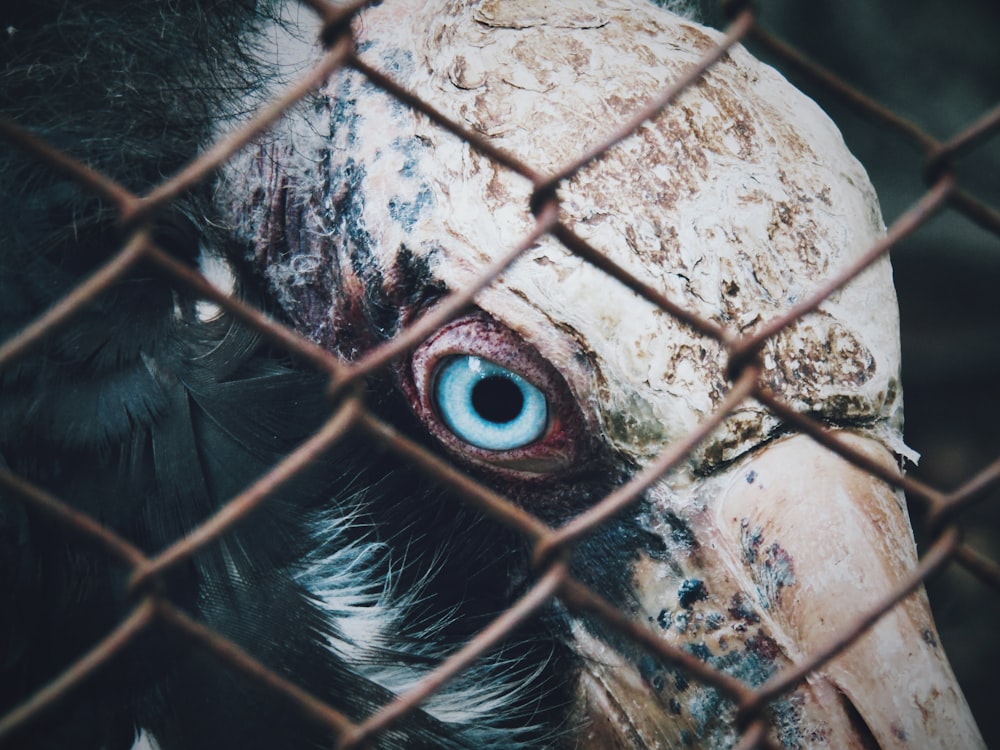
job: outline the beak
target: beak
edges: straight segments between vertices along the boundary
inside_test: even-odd
[[[755,688],[785,669],[796,666],[847,632],[891,593],[917,564],[915,547],[901,494],[800,434],[776,441],[704,481],[693,480],[681,491],[663,482],[651,491],[648,528],[664,540],[667,554],[642,558],[635,569],[636,616],[667,641]],[[985,747],[940,644],[922,587],[891,610],[836,658],[813,671],[797,687],[773,701],[766,712],[771,741],[782,747],[969,749]],[[586,654],[578,702],[587,720],[578,745],[608,748],[730,747],[738,742],[735,706],[681,671],[636,651],[612,650],[580,626],[575,634],[581,651]],[[893,455],[873,439],[842,433],[858,448],[874,459],[892,466]]]

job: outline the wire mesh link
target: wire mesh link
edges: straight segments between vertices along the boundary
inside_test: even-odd
[[[210,543],[226,532],[238,521],[251,513],[282,485],[315,460],[331,445],[340,439],[360,416],[361,404],[357,398],[349,398],[341,403],[336,411],[317,433],[239,495],[226,503],[211,517],[200,524],[197,529],[180,539],[153,559],[136,567],[129,585],[130,591],[144,587],[149,581],[179,562],[189,559],[201,548]]]
[[[275,694],[286,697],[292,707],[304,717],[329,727],[337,735],[352,731],[355,726],[348,717],[335,708],[305,691],[295,683],[278,674],[264,665],[235,643],[193,619],[181,610],[165,601],[159,599],[156,603],[156,612],[161,621],[173,626],[177,631],[189,637],[195,645],[204,649],[249,678],[265,686]]]
[[[284,697],[304,719],[326,725],[340,748],[360,747],[374,740],[556,597],[571,611],[597,618],[647,652],[716,690],[738,706],[739,749],[771,747],[764,713],[770,704],[847,648],[936,571],[951,563],[960,564],[1000,594],[1000,565],[962,543],[958,525],[969,508],[1000,486],[1000,459],[951,492],[935,489],[871,460],[814,418],[798,413],[765,387],[757,357],[765,343],[808,313],[946,207],[958,211],[990,232],[1000,235],[1000,212],[960,187],[953,164],[1000,132],[1000,106],[991,109],[948,142],[941,142],[769,34],[757,23],[752,7],[736,9],[724,40],[630,119],[562,169],[548,175],[493,146],[487,138],[455,122],[356,55],[350,22],[369,2],[338,7],[312,0],[303,3],[322,17],[327,50],[320,62],[243,126],[217,142],[175,176],[140,198],[14,124],[0,121],[0,137],[117,207],[120,224],[133,229],[120,250],[48,311],[0,346],[0,368],[10,367],[56,331],[70,324],[83,308],[117,284],[138,261],[151,262],[195,293],[212,301],[271,341],[330,377],[332,413],[312,437],[191,532],[153,557],[53,495],[0,467],[0,485],[77,535],[81,545],[97,545],[127,567],[134,604],[130,614],[106,637],[31,698],[0,719],[0,744],[26,723],[36,719],[117,656],[139,633],[155,624],[171,628],[227,665]],[[225,292],[154,244],[149,229],[150,218],[226,161],[334,73],[348,68],[468,143],[474,150],[533,182],[535,226],[468,286],[453,292],[438,307],[409,325],[396,337],[349,364]],[[754,40],[818,86],[829,89],[869,121],[914,144],[925,153],[928,189],[855,264],[834,274],[815,294],[744,338],[692,312],[603,255],[559,220],[558,186],[652,118],[722,58],[731,46],[745,39]],[[451,489],[456,497],[522,534],[532,544],[537,578],[521,599],[414,686],[359,723],[262,664],[243,649],[185,614],[160,591],[157,580],[172,566],[189,559],[267,501],[270,495],[332,444],[359,430]],[[474,297],[547,233],[569,250],[700,334],[719,342],[728,352],[730,393],[698,429],[671,445],[644,471],[560,528],[554,528],[376,417],[357,387],[363,379],[413,348],[471,304]],[[789,425],[927,507],[935,538],[916,569],[886,597],[832,641],[755,689],[667,642],[614,607],[570,574],[564,559],[573,546],[626,507],[639,501],[644,491],[690,455],[707,434],[752,397]]]
[[[568,576],[567,568],[562,563],[554,563],[525,594],[472,640],[445,660],[433,671],[421,680],[417,686],[400,696],[364,721],[341,739],[340,747],[345,749],[358,747],[405,716],[450,679],[473,664],[482,654],[509,636],[518,626],[548,603]]]
[[[156,604],[149,598],[134,609],[131,614],[98,644],[62,673],[28,699],[0,719],[0,743],[22,725],[34,719],[67,695],[81,686],[88,677],[108,664],[121,650],[154,621]]]

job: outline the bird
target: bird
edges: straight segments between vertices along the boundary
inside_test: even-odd
[[[361,64],[336,70],[207,179],[149,220],[158,246],[347,363],[358,361],[467,289],[515,247],[522,249],[464,308],[366,379],[360,396],[375,415],[548,525],[562,528],[641,475],[721,408],[734,390],[726,342],[708,330],[749,337],[803,301],[879,241],[885,230],[873,186],[826,114],[772,69],[736,45],[656,114],[566,175],[564,167],[683,75],[723,38],[690,18],[641,0],[389,0],[358,9],[345,27]],[[368,436],[354,435],[333,446],[247,518],[156,582],[177,607],[357,722],[418,682],[524,594],[535,576],[531,544]],[[184,536],[315,432],[332,411],[327,378],[149,262],[141,262],[72,320],[0,372],[0,468],[34,483],[151,554]],[[917,564],[913,536],[899,492],[798,432],[765,404],[747,397],[627,507],[577,540],[566,563],[573,576],[653,635],[753,689],[822,648],[891,593]],[[46,1],[5,12],[3,115],[143,195],[328,55],[321,17],[296,3],[213,0]],[[728,748],[740,741],[737,707],[723,695],[559,598],[374,741],[382,748]],[[306,748],[331,746],[331,731],[159,624],[54,707],[1,739],[14,748]],[[768,704],[768,736],[778,747],[984,747],[938,638],[925,595],[919,590],[869,628],[853,645]],[[783,403],[820,421],[871,462],[892,471],[915,456],[903,441],[897,305],[885,256],[761,344],[759,378]],[[0,713],[21,705],[112,629],[132,607],[127,569],[5,489],[1,495]],[[113,210],[71,181],[11,148],[4,152],[0,336],[7,341],[108,260],[128,234]],[[598,266],[604,258],[689,314],[680,319]],[[377,70],[435,110],[434,118],[372,82]],[[517,165],[560,178],[542,194]],[[476,135],[476,144],[440,124],[445,119]],[[535,231],[546,209],[560,228]]]

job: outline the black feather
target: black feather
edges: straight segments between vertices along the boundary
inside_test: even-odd
[[[0,374],[0,463],[153,554],[184,536],[311,435],[331,412],[322,375],[305,370],[228,317],[202,321],[191,295],[154,267],[140,264],[74,319]],[[506,606],[524,583],[526,565],[522,544],[374,445],[352,435],[213,544],[170,571],[161,582],[171,601],[275,670],[359,721],[391,699],[393,690],[420,677]],[[255,98],[270,74],[256,66],[243,41],[268,10],[240,0],[43,1],[3,10],[2,26],[12,29],[0,47],[0,111],[135,191],[147,190],[194,156],[224,119]],[[18,748],[129,748],[142,727],[165,749],[329,747],[330,731],[160,624],[147,632],[88,682],[3,745]],[[127,570],[102,551],[5,491],[0,494],[0,714],[23,702],[106,635],[131,609]],[[110,207],[22,154],[6,149],[0,162],[0,336],[11,337],[112,256],[124,240]],[[506,702],[504,712],[456,722],[444,710],[417,712],[379,740],[387,748],[514,747],[544,744],[553,736],[565,698],[553,678],[566,658],[544,623],[535,623],[505,647],[504,656],[448,688],[440,701],[474,714],[468,697],[484,687]],[[193,265],[204,247],[221,256],[241,257],[219,228],[206,182],[157,219],[156,240],[179,259]],[[324,581],[348,583],[342,595],[383,620],[379,632],[361,639],[349,626],[351,613],[317,597]],[[374,406],[406,427],[405,409],[388,383],[372,383]],[[267,307],[251,279],[243,278],[236,291]],[[380,308],[379,336],[397,324],[392,310]]]

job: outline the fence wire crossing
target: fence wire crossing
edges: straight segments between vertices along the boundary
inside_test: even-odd
[[[115,206],[122,225],[131,228],[122,248],[57,304],[0,346],[0,368],[12,367],[122,279],[139,262],[150,263],[330,378],[332,414],[314,435],[189,534],[152,557],[85,514],[5,468],[0,468],[0,484],[15,498],[61,523],[85,545],[97,545],[130,571],[131,613],[96,645],[41,690],[0,719],[0,745],[26,723],[41,718],[52,704],[72,693],[151,626],[168,627],[240,673],[284,697],[293,711],[330,729],[339,748],[358,748],[377,741],[378,736],[557,597],[572,612],[596,617],[658,658],[714,689],[737,706],[741,748],[771,747],[764,713],[769,704],[846,649],[878,619],[939,570],[951,564],[962,566],[1000,596],[1000,565],[961,542],[960,525],[967,510],[1000,485],[1000,458],[953,490],[932,487],[873,461],[821,424],[786,405],[764,386],[758,355],[765,343],[819,304],[943,209],[954,210],[1000,238],[1000,212],[966,190],[955,176],[954,162],[1000,132],[1000,104],[948,141],[942,143],[800,55],[758,25],[753,8],[733,2],[723,42],[597,146],[554,174],[544,174],[493,146],[488,139],[445,116],[357,56],[350,23],[369,1],[334,7],[317,0],[304,2],[323,19],[326,51],[318,64],[237,131],[213,144],[200,158],[145,196],[138,196],[11,122],[0,120],[0,137]],[[457,291],[395,338],[349,364],[219,288],[157,245],[152,236],[149,217],[198,183],[334,73],[348,68],[464,140],[480,153],[533,181],[535,227],[521,243],[495,262],[474,285]],[[676,304],[650,285],[613,264],[559,219],[558,186],[657,114],[738,43],[752,41],[779,57],[784,65],[836,94],[880,127],[917,145],[926,155],[926,191],[856,264],[831,278],[815,295],[743,338]],[[161,592],[156,580],[218,539],[324,451],[354,431],[361,431],[454,490],[458,498],[525,535],[532,545],[538,578],[515,604],[418,683],[360,723],[270,669],[240,647],[190,617]],[[402,434],[367,408],[361,386],[366,377],[413,347],[463,309],[476,294],[547,232],[568,249],[606,272],[667,313],[723,345],[728,353],[731,388],[722,406],[690,435],[668,447],[649,469],[560,528],[552,528],[516,504],[469,477],[429,449]],[[567,554],[581,538],[639,499],[645,489],[691,453],[700,441],[748,398],[756,399],[787,423],[925,506],[934,538],[910,577],[852,627],[796,667],[783,670],[756,689],[654,636],[572,576],[566,563]]]

